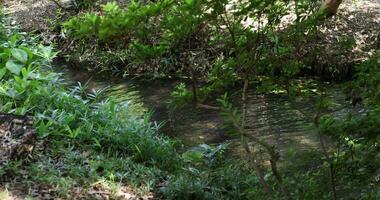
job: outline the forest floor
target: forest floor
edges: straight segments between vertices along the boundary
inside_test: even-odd
[[[322,47],[321,49],[327,50],[324,55],[318,59],[318,63],[322,65],[334,65],[339,66],[350,65],[364,60],[374,53],[380,44],[380,0],[363,0],[355,1],[345,0],[339,8],[337,15],[327,20],[323,24],[319,26],[321,40],[315,42],[310,44],[310,48]],[[58,37],[56,33],[57,24],[75,12],[70,0],[59,0],[60,7],[51,0],[3,0],[5,6],[12,15],[13,24],[19,24],[22,30],[29,32],[36,31],[42,35],[45,42],[49,43]],[[342,52],[341,47],[339,43],[347,40],[349,38],[353,38],[356,43],[349,51]],[[110,0],[103,0],[104,3]],[[64,7],[65,9],[59,8]]]
[[[328,62],[341,64],[359,62],[369,57],[375,50],[379,48],[380,26],[380,0],[360,0],[355,2],[347,0],[342,5],[337,15],[326,21],[324,25],[320,28],[323,39],[312,45],[321,46],[328,50],[325,59],[321,58],[321,62]],[[58,23],[69,15],[51,0],[3,0],[4,7],[10,12],[12,19],[12,24],[18,24],[23,31],[30,32],[36,31],[43,36],[44,42],[49,43],[61,36],[54,34]],[[0,188],[0,199],[9,200],[13,200],[24,199],[25,195],[32,194],[39,199],[54,199],[51,195],[52,192],[50,188],[40,188],[36,185],[29,191],[24,188],[10,185],[11,187]],[[349,52],[341,52],[336,45],[342,38],[353,37],[356,42],[355,47]],[[120,195],[121,199],[148,199],[153,197],[151,196],[139,197],[134,193],[132,188],[126,186],[120,189]],[[92,190],[86,192],[94,196],[98,195],[102,200],[110,191]],[[62,5],[70,10],[70,4],[69,0],[61,1]],[[80,187],[77,192],[80,193]]]

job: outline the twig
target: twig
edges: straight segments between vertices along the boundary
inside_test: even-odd
[[[240,127],[236,120],[233,120],[234,125],[238,130],[242,136],[243,144],[248,154],[252,155],[249,151],[248,143],[244,140],[244,136],[245,137],[264,147],[270,156],[270,158],[271,170],[275,177],[284,196],[289,200],[290,196],[286,187],[284,186],[282,176],[281,176],[279,171],[278,170],[277,163],[280,157],[279,153],[275,150],[275,147],[260,139],[247,133],[245,129],[245,124],[247,112],[247,91],[249,83],[249,79],[246,75],[244,82],[242,97],[243,105],[241,126],[240,124]],[[258,176],[263,174],[262,173],[259,167],[258,169],[257,162],[256,164],[254,159],[253,161],[255,162],[252,162],[254,166],[255,170],[258,175]],[[260,181],[263,185],[265,190],[268,191],[266,192],[271,191],[268,185],[265,181],[264,179]]]
[[[67,10],[67,8],[66,8],[60,4],[57,0],[50,0],[53,2],[60,8],[64,10]]]

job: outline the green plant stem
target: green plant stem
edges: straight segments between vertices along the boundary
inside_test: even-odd
[[[253,136],[246,133],[245,128],[245,124],[247,112],[247,91],[249,83],[249,80],[247,75],[244,81],[242,96],[243,110],[243,112],[242,119],[240,128],[238,127],[239,131],[242,135],[242,137],[246,137],[250,139],[264,147],[266,149],[270,156],[270,162],[271,170],[275,177],[284,196],[289,199],[290,197],[289,193],[286,187],[284,186],[282,178],[279,171],[278,170],[277,163],[280,157],[279,153],[275,150],[275,147],[270,145],[266,142],[265,141]],[[238,123],[235,123],[236,128],[237,127]],[[248,144],[243,144],[246,145]]]
[[[327,161],[329,165],[329,173],[330,177],[331,189],[333,194],[334,200],[337,200],[336,181],[335,181],[336,179],[334,167],[334,163],[332,158],[330,157],[322,135],[320,131],[318,131],[318,133],[322,150]],[[317,129],[319,129],[320,126],[319,121],[322,114],[322,107],[320,106],[318,106],[318,108],[317,112],[314,117],[314,124]]]
[[[251,152],[250,148],[245,135],[241,135],[241,140],[248,157],[249,160],[253,167],[255,172],[258,177],[260,182],[264,188],[264,190],[268,195],[272,197],[273,192],[269,185],[265,180],[263,171],[254,157],[254,153]],[[245,131],[245,124],[247,112],[247,90],[249,83],[249,82],[248,78],[245,78],[244,83],[242,95],[242,105],[243,103],[242,110],[242,117],[241,124],[240,128],[244,131]],[[237,123],[234,125],[237,126]]]

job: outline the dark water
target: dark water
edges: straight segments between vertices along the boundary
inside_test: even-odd
[[[190,106],[173,112],[167,109],[167,103],[170,98],[170,93],[177,83],[176,81],[157,81],[143,82],[139,81],[101,78],[94,78],[93,75],[85,71],[70,70],[64,66],[60,67],[56,66],[55,71],[63,74],[63,77],[69,85],[79,82],[83,84],[88,83],[88,88],[92,89],[108,87],[107,95],[113,98],[119,102],[132,102],[137,113],[144,113],[150,111],[154,111],[153,120],[157,122],[166,122],[164,126],[161,130],[164,134],[180,139],[185,145],[190,146],[205,143],[212,144],[224,142],[230,143],[233,154],[239,154],[243,151],[238,138],[230,135],[224,125],[223,120],[219,112],[213,110],[199,109]],[[320,144],[318,135],[310,117],[313,115],[313,108],[311,104],[306,101],[302,100],[296,102],[290,101],[285,95],[265,94],[267,95],[250,93],[248,95],[246,128],[249,134],[259,136],[266,141],[276,146],[281,152],[285,152],[290,148],[300,150],[318,149]],[[339,111],[332,113],[335,117],[343,118],[350,112],[365,112],[360,108],[353,109],[345,99],[339,87],[332,87],[329,91],[329,95],[334,101],[333,109],[339,108]],[[235,105],[241,105],[239,98],[236,99]]]

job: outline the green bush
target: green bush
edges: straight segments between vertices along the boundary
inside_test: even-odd
[[[130,112],[130,106],[126,104],[117,104],[111,99],[97,99],[95,94],[90,94],[83,98],[79,87],[69,90],[65,89],[59,75],[42,69],[49,66],[56,53],[49,47],[39,45],[29,38],[16,32],[9,35],[1,42],[0,71],[1,80],[0,85],[0,100],[1,104],[0,111],[23,115],[28,113],[35,116],[35,125],[41,138],[47,137],[60,138],[64,141],[75,140],[78,145],[91,147],[105,152],[110,151],[134,157],[136,161],[151,164],[172,167],[176,156],[173,142],[166,138],[157,134],[157,128],[152,125],[148,117],[140,116]]]
[[[172,199],[251,199],[255,199],[266,196],[262,192],[257,179],[253,172],[246,168],[246,164],[239,160],[230,160],[226,159],[224,154],[227,147],[226,145],[220,145],[215,147],[203,144],[190,150],[181,155],[188,164],[178,173],[170,176],[168,180],[169,185],[161,190],[166,199]]]
[[[126,183],[146,192],[154,190],[157,183],[166,177],[171,177],[166,191],[162,193],[165,198],[179,198],[177,194],[183,194],[189,198],[195,195],[200,199],[211,198],[214,194],[221,197],[226,193],[233,196],[235,191],[230,191],[224,188],[235,187],[240,188],[240,183],[233,184],[230,179],[237,177],[233,173],[220,177],[224,164],[221,152],[226,148],[222,146],[214,148],[204,145],[196,150],[187,152],[182,157],[175,151],[175,142],[157,133],[157,128],[150,123],[149,115],[141,116],[131,111],[130,103],[118,104],[111,99],[102,98],[102,90],[87,93],[85,87],[80,85],[69,89],[64,87],[63,81],[59,75],[49,71],[50,63],[57,54],[52,47],[39,45],[37,40],[15,30],[11,32],[5,27],[7,33],[1,40],[0,50],[1,54],[0,67],[1,74],[0,89],[0,112],[23,115],[29,114],[34,116],[34,125],[37,130],[39,140],[47,143],[46,149],[36,151],[32,160],[24,159],[11,161],[0,166],[1,180],[15,180],[29,187],[36,184],[44,186],[54,186],[59,197],[74,198],[71,189],[80,185],[85,189],[91,188],[93,184],[106,183],[110,186],[119,183]],[[254,185],[254,176],[245,174],[250,172],[240,172],[240,167],[231,164],[226,165],[235,173],[252,181],[244,184],[244,190]],[[191,174],[193,169],[200,172],[204,170],[192,183],[186,180]],[[213,181],[219,182],[212,189],[212,194],[207,192]],[[206,188],[199,184],[203,182],[207,182]],[[210,178],[202,177],[206,173]]]

